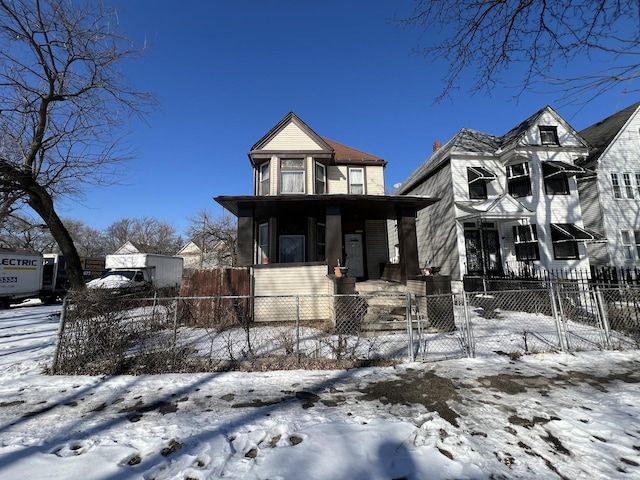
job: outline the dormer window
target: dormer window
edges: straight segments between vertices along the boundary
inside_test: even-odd
[[[557,126],[539,126],[540,136],[542,145],[559,145],[559,140],[557,132]]]
[[[304,159],[280,159],[280,193],[285,194],[301,194],[305,193],[304,189],[305,181]]]

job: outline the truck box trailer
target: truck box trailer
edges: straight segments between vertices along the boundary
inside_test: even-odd
[[[181,285],[183,272],[183,258],[175,256],[141,253],[136,254],[121,254],[107,255],[105,261],[106,273],[100,278],[90,282],[86,285],[91,288],[108,288],[121,290],[147,288],[155,290],[172,290],[177,294]]]
[[[0,304],[6,308],[12,303],[16,303],[29,298],[38,298],[42,287],[42,278],[43,258],[41,254],[37,253],[29,253],[4,251],[0,253]]]

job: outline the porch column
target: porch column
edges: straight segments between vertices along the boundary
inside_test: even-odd
[[[341,265],[344,265],[343,260],[343,238],[341,225],[342,221],[341,216],[341,211],[339,206],[327,206],[326,209],[325,249],[328,268],[328,273],[330,274],[334,273],[334,267],[337,266],[337,260],[340,259]]]
[[[251,266],[254,262],[254,212],[252,207],[240,207],[238,211],[237,236],[237,266]]]
[[[399,207],[397,211],[397,219],[399,246],[401,281],[405,285],[408,277],[419,275],[420,271],[419,266],[416,227],[415,223],[416,213],[416,209],[409,207]]]

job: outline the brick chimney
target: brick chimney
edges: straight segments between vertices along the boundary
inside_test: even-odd
[[[433,144],[433,152],[436,152],[438,150],[442,147],[442,143],[439,141],[435,141]]]

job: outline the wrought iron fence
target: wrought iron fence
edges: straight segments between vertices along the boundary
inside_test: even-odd
[[[91,292],[64,302],[59,342],[52,370],[56,373],[78,374],[150,373],[239,369],[312,368],[345,367],[367,364],[385,364],[407,360],[431,361],[498,354],[513,357],[528,354],[549,352],[609,349],[634,349],[640,347],[640,289],[628,286],[612,288],[591,287],[580,282],[562,281],[530,284],[528,288],[519,283],[515,289],[437,295],[381,294],[371,295],[299,295],[264,297],[244,296],[153,298],[116,298]]]

